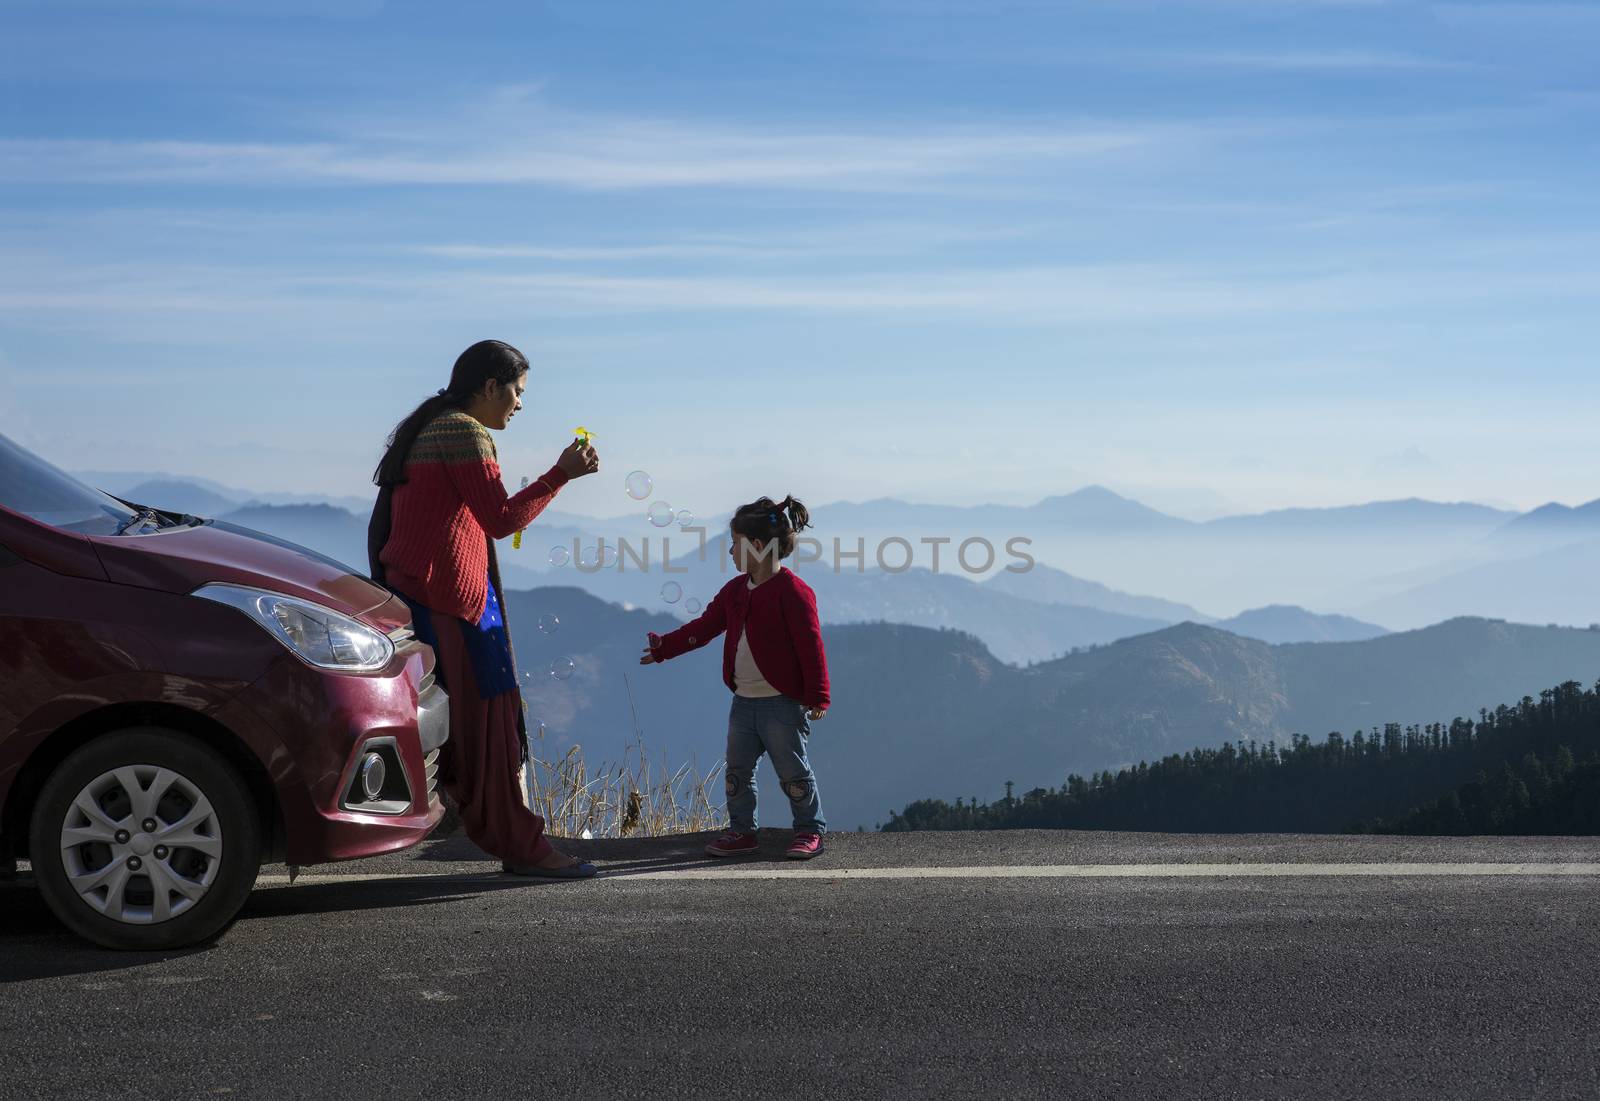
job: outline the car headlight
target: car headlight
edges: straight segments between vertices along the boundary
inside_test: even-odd
[[[304,661],[319,668],[347,672],[375,672],[387,666],[395,652],[391,639],[350,617],[310,602],[270,591],[220,583],[205,585],[191,595],[240,609]]]

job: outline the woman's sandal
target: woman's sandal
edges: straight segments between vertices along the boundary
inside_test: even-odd
[[[596,866],[590,862],[585,861],[559,868],[544,868],[537,865],[515,865],[503,860],[500,868],[504,873],[530,877],[568,880],[594,878],[598,873]]]

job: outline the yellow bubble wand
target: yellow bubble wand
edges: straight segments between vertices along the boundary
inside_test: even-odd
[[[575,441],[587,446],[596,434],[584,426],[580,425],[573,430],[575,434]],[[521,550],[523,530],[520,529],[513,534],[512,541],[513,549]],[[521,481],[519,492],[530,484],[530,479],[524,475]]]

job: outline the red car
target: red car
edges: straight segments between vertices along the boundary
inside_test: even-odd
[[[0,875],[26,856],[45,901],[68,927],[113,948],[171,948],[211,938],[236,916],[265,861],[306,865],[385,853],[420,843],[443,815],[433,786],[437,754],[448,735],[448,699],[434,680],[432,650],[415,640],[404,601],[336,561],[256,531],[127,503],[86,486],[0,435]]]

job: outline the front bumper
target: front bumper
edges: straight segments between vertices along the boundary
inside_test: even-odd
[[[443,807],[435,791],[438,755],[449,735],[448,698],[432,677],[432,653],[423,645],[402,646],[391,669],[376,677],[320,673],[287,654],[217,716],[254,746],[277,793],[283,837],[282,858],[292,865],[307,865],[374,856],[407,848],[421,842],[443,817]],[[363,806],[355,771],[363,757],[374,750],[387,758],[392,772],[380,799]]]

